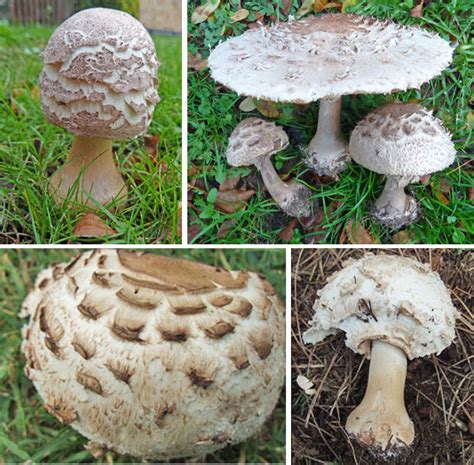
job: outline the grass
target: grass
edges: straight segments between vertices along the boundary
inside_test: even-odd
[[[394,465],[410,465],[445,464],[467,465],[472,462],[473,439],[471,435],[473,390],[472,364],[473,318],[472,309],[473,293],[471,280],[473,257],[473,250],[451,249],[372,249],[373,253],[395,254],[413,258],[430,265],[437,270],[449,290],[453,303],[459,312],[454,342],[441,353],[408,361],[407,381],[405,387],[405,405],[415,428],[415,439],[407,454],[398,460],[379,461],[347,436],[344,425],[349,414],[362,400],[367,382],[369,364],[365,358],[346,347],[344,333],[340,331],[315,345],[304,344],[302,337],[314,312],[312,307],[318,291],[326,284],[328,276],[342,268],[344,262],[350,258],[361,258],[365,249],[347,249],[293,249],[292,256],[292,444],[293,464],[298,465],[369,465],[387,463]],[[307,395],[296,383],[297,375],[303,375],[314,383],[315,395]]]
[[[56,206],[48,193],[48,179],[64,161],[73,136],[48,122],[42,113],[38,85],[38,79],[42,64],[40,55],[54,29],[37,26],[23,27],[0,22],[0,243],[69,243],[78,241],[72,231],[84,211],[80,208],[72,210],[63,205]],[[108,226],[118,232],[102,240],[109,243],[179,243],[181,184],[181,43],[180,37],[154,36],[157,54],[162,64],[159,71],[161,101],[157,106],[148,134],[160,136],[157,163],[145,147],[143,138],[113,142],[117,162],[129,189],[129,197],[125,208],[114,214],[99,205],[99,215]]]
[[[0,253],[0,355],[0,463],[19,462],[41,462],[58,463],[89,462],[95,460],[82,447],[88,441],[71,428],[61,424],[45,410],[31,382],[23,373],[25,361],[20,351],[21,338],[20,329],[25,322],[18,317],[20,305],[41,269],[55,262],[69,261],[78,252],[73,250],[22,249],[18,250],[5,250]],[[285,293],[285,250],[239,250],[235,249],[221,250],[166,250],[157,251],[161,254],[177,256],[233,269],[244,269],[261,272],[269,279],[284,300]],[[271,418],[262,429],[261,433],[242,444],[227,448],[208,457],[209,461],[223,463],[259,463],[284,462],[285,452],[285,418],[284,393]],[[134,461],[131,457],[119,456],[109,453],[96,463],[124,463]]]
[[[433,111],[451,133],[457,150],[456,162],[446,170],[432,175],[428,185],[414,184],[409,188],[422,207],[423,217],[398,234],[374,222],[368,215],[368,206],[382,191],[383,178],[352,162],[337,182],[327,184],[325,180],[311,175],[301,163],[300,145],[305,147],[314,134],[317,120],[318,103],[302,106],[279,103],[272,108],[278,112],[277,118],[268,118],[283,126],[290,138],[290,146],[274,157],[274,163],[281,174],[298,179],[313,189],[314,197],[320,201],[320,224],[311,230],[295,227],[289,243],[390,243],[463,244],[472,242],[474,233],[472,195],[472,151],[474,116],[469,107],[472,102],[472,72],[473,58],[471,1],[465,0],[450,0],[443,2],[430,2],[424,8],[422,18],[410,17],[411,0],[402,2],[380,0],[374,1],[347,2],[347,11],[383,18],[391,18],[404,24],[418,24],[457,44],[453,63],[442,75],[423,85],[421,89],[387,95],[356,95],[343,97],[342,128],[347,138],[357,122],[370,111],[389,100],[402,101],[416,100]],[[193,230],[193,243],[285,243],[280,235],[291,219],[282,213],[263,189],[257,172],[250,168],[232,168],[226,165],[225,154],[228,137],[239,121],[249,116],[263,117],[258,111],[243,112],[238,108],[243,98],[212,81],[207,70],[190,69],[188,74],[189,160],[192,165],[191,187],[192,203],[189,212],[190,226]],[[224,2],[206,22],[189,26],[189,51],[206,59],[210,49],[229,36],[241,34],[261,14],[265,23],[278,18],[286,22],[287,16],[278,9],[279,2],[241,1]],[[215,198],[208,193],[226,179],[239,177],[238,189],[256,191],[244,208],[227,214],[215,206]],[[232,22],[231,16],[238,8],[237,3],[251,12],[246,21]],[[294,15],[302,3],[294,1],[287,13]],[[222,233],[222,226],[226,221],[233,226]],[[190,1],[189,6],[190,14],[199,2]]]

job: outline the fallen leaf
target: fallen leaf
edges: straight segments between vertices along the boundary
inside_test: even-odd
[[[110,236],[118,233],[114,229],[106,225],[100,217],[92,213],[86,213],[77,223],[73,231],[73,235],[78,237],[85,238],[94,238],[101,237]]]
[[[317,0],[312,3],[312,7],[315,12],[320,12],[326,9],[326,4],[329,2],[326,0]]]
[[[279,234],[280,239],[285,242],[290,242],[293,238],[294,230],[295,228],[298,224],[298,220],[299,219],[295,218],[290,221],[290,222]]]
[[[256,109],[257,107],[254,100],[250,97],[246,97],[239,105],[239,109],[244,112],[250,112]]]
[[[207,59],[203,58],[201,54],[194,55],[190,52],[188,52],[188,67],[189,69],[193,69],[197,71],[201,71],[207,68],[208,64]]]
[[[420,3],[410,10],[410,16],[415,17],[420,17],[420,19],[423,15],[423,12],[424,0],[421,0]]]
[[[375,244],[379,243],[362,225],[360,222],[354,222],[354,220],[350,220],[347,224],[344,232],[346,237],[351,244]]]
[[[426,174],[428,175],[421,176],[419,182],[424,185],[428,185],[431,177],[431,174]]]
[[[396,233],[392,235],[391,242],[394,244],[411,244],[416,243],[416,237],[414,232],[407,230],[401,230]]]
[[[284,16],[288,16],[292,6],[292,0],[281,0],[280,3],[281,7],[282,6],[280,10],[281,12]]]
[[[197,7],[192,14],[191,21],[194,24],[198,24],[203,22],[207,20],[213,13],[218,7],[220,3],[220,0],[207,0],[205,3]]]
[[[232,15],[230,17],[232,23],[241,21],[245,19],[249,16],[249,11],[246,9],[242,8],[238,10]]]
[[[432,254],[431,255],[431,268],[433,271],[437,271],[441,268],[443,260],[442,259],[442,255],[440,251],[433,250]]]
[[[441,184],[432,184],[431,187],[432,191],[434,195],[441,203],[445,205],[449,205],[450,202],[446,195],[449,191],[449,189],[447,190],[445,184],[444,186],[442,182],[439,183]]]
[[[241,178],[240,176],[236,176],[238,177],[230,178],[225,178],[223,182],[219,185],[219,191],[226,191],[231,190],[236,188]]]
[[[217,239],[221,239],[234,229],[235,225],[235,221],[231,219],[228,219],[223,222],[219,228],[216,235]]]
[[[255,104],[257,109],[262,115],[267,117],[270,118],[278,118],[282,113],[282,112],[277,103],[271,101],[265,100],[255,100]]]
[[[306,377],[302,375],[298,375],[296,382],[301,389],[308,395],[313,395],[317,392],[316,391],[313,387],[314,385],[315,384]]]
[[[188,242],[191,243],[196,236],[201,232],[201,226],[198,224],[193,224],[188,226]]]
[[[473,202],[474,200],[474,188],[472,187],[468,187],[468,198],[470,202]]]
[[[226,213],[233,213],[241,209],[245,208],[248,200],[255,194],[254,190],[241,190],[232,189],[234,190],[220,191],[218,192],[216,200],[214,204],[216,208]]]
[[[305,0],[295,15],[296,19],[300,19],[303,16],[310,12],[312,8],[313,4],[313,0]]]
[[[144,142],[145,146],[153,161],[154,162],[158,161],[157,160],[158,154],[158,147],[160,140],[160,136],[158,135],[145,135],[144,140]]]

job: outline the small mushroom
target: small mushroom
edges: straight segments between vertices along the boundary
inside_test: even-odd
[[[208,62],[212,78],[241,95],[279,102],[308,103],[320,100],[320,106],[317,130],[307,149],[306,164],[318,174],[333,176],[344,169],[349,158],[347,144],[341,135],[340,122],[341,97],[346,94],[387,93],[418,87],[440,73],[451,63],[452,50],[448,42],[437,35],[415,26],[403,26],[388,20],[383,21],[355,14],[325,14],[320,16],[309,16],[305,19],[256,28],[221,43],[210,54]]]
[[[318,292],[318,298],[314,304],[314,315],[309,328],[303,335],[304,342],[316,344],[339,329],[346,333],[346,346],[370,359],[368,383],[363,400],[349,416],[346,423],[347,432],[376,454],[387,457],[402,454],[413,442],[415,434],[413,423],[406,410],[404,399],[404,388],[407,366],[407,360],[441,352],[453,342],[456,312],[447,289],[436,272],[431,271],[430,267],[415,260],[397,256],[368,254],[364,258],[346,263],[344,268],[328,278],[328,284]]]
[[[274,200],[287,215],[301,219],[306,219],[312,217],[313,203],[310,199],[312,193],[310,189],[294,181],[286,183],[281,180],[272,163],[271,159],[272,155],[286,148],[289,144],[288,137],[283,129],[275,124],[256,117],[249,117],[240,122],[230,136],[226,154],[228,163],[232,166],[244,166],[255,165],[260,172],[264,183],[268,191]]]
[[[33,289],[23,303],[22,315],[31,317],[23,333],[22,349],[27,361],[25,372],[34,384],[49,412],[90,439],[92,446],[155,461],[201,456],[215,451],[227,445],[239,443],[256,433],[272,412],[279,398],[285,375],[285,311],[283,305],[270,284],[254,272],[230,271],[190,261],[151,254],[108,249],[84,252],[68,264],[54,265],[41,272]]]
[[[52,176],[49,189],[57,203],[62,203],[67,197],[77,193],[74,201],[93,207],[95,203],[106,204],[119,197],[126,198],[127,187],[113,160],[112,140],[134,137],[145,133],[151,121],[155,105],[159,100],[157,92],[157,71],[159,66],[153,41],[144,27],[133,17],[118,10],[99,8],[82,10],[68,19],[58,27],[51,37],[43,53],[44,64],[40,77],[40,86],[43,112],[50,122],[66,129],[74,134],[74,139],[65,165]]]
[[[349,146],[351,156],[355,161],[371,171],[386,175],[386,181],[383,191],[372,207],[372,214],[377,221],[395,230],[416,221],[420,214],[419,206],[413,197],[406,195],[404,189],[408,184],[418,181],[420,177],[446,168],[454,161],[456,152],[449,133],[443,126],[440,120],[434,117],[431,112],[417,104],[389,103],[369,113],[356,127],[351,135]]]

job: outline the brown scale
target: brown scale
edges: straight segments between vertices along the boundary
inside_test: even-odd
[[[169,296],[168,300],[172,308],[173,313],[177,315],[191,315],[201,313],[205,311],[207,307],[206,305],[199,296],[190,295],[186,296]]]
[[[159,295],[151,289],[136,287],[123,287],[118,291],[116,292],[116,296],[121,300],[126,303],[130,305],[138,308],[147,310],[151,310],[155,308],[159,305],[160,301]]]
[[[49,278],[46,278],[42,280],[38,285],[39,289],[44,289],[48,286],[50,281]]]
[[[96,352],[96,345],[94,341],[88,341],[87,343],[83,342],[81,342],[75,338],[71,343],[74,349],[80,356],[86,360],[88,360],[94,356]]]
[[[76,282],[75,278],[70,276],[68,279],[67,288],[70,293],[75,297],[78,290],[78,286]]]
[[[264,276],[259,274],[260,280],[262,285],[262,289],[269,295],[272,296],[276,294],[276,292],[272,285],[271,284]]]
[[[187,340],[189,336],[189,328],[185,325],[171,321],[164,320],[159,323],[157,328],[163,340],[167,341],[176,342],[183,342]]]
[[[103,288],[111,288],[116,285],[118,284],[117,279],[118,275],[116,273],[108,272],[94,272],[92,275],[92,282]]]
[[[250,365],[244,344],[240,341],[228,350],[227,355],[234,364],[237,369],[240,370],[248,368]]]
[[[105,255],[103,255],[99,257],[98,261],[98,265],[101,269],[102,268],[104,267],[107,260],[107,256]]]
[[[210,298],[209,301],[213,306],[217,307],[221,307],[225,306],[229,304],[233,301],[233,297],[228,295],[222,294],[224,295],[220,295],[216,296]]]
[[[108,369],[113,375],[116,379],[125,383],[129,386],[130,379],[135,371],[134,369],[117,360],[109,360],[106,365]]]
[[[44,341],[46,348],[54,354],[57,358],[61,358],[61,351],[59,345],[51,338],[47,335],[46,335],[44,339]]]
[[[83,256],[81,253],[80,255],[76,256],[69,264],[65,266],[64,271],[67,274],[71,271],[78,262]]]
[[[124,281],[138,287],[143,287],[156,290],[168,292],[177,291],[176,286],[166,285],[167,284],[162,284],[156,281],[145,280],[136,278],[122,273],[122,277]]]
[[[29,343],[26,343],[24,349],[25,357],[27,361],[27,366],[32,369],[36,370],[40,370],[42,369],[38,358],[35,349],[33,345]],[[28,340],[28,337],[25,339]]]
[[[234,324],[230,322],[222,320],[220,320],[210,325],[205,326],[201,325],[201,328],[209,338],[214,339],[219,339],[223,337],[228,334],[233,332],[235,328]]]
[[[264,360],[269,356],[272,350],[273,346],[273,339],[271,333],[269,329],[264,327],[265,328],[256,328],[250,333],[249,338],[250,343],[257,353],[260,359]]]
[[[55,317],[52,317],[46,306],[42,306],[39,313],[39,326],[41,331],[47,334],[52,341],[57,342],[61,340],[64,335],[64,329]]]
[[[100,293],[95,292],[91,292],[85,296],[81,302],[78,306],[79,312],[88,318],[96,320],[111,309],[110,297],[105,294],[100,296]]]
[[[139,324],[133,327],[133,322],[120,322],[114,321],[112,327],[110,328],[113,334],[120,338],[128,341],[137,342],[144,342],[140,337],[140,333],[144,328],[145,324]]]
[[[68,425],[72,423],[77,420],[78,416],[77,412],[62,398],[60,396],[58,399],[54,398],[46,403],[45,407],[48,411],[50,413],[60,420],[62,423]]]
[[[94,392],[100,396],[104,396],[104,391],[100,382],[97,378],[91,375],[84,372],[76,372],[76,381],[88,390]]]
[[[224,311],[225,310],[229,312],[240,316],[244,318],[249,316],[252,311],[253,307],[251,303],[246,299],[242,297],[236,297],[230,305],[224,307]]]
[[[197,369],[193,368],[194,369],[190,369],[187,373],[188,378],[190,379],[191,383],[199,387],[206,388],[210,386],[214,381],[214,377],[208,377],[205,373],[201,372],[200,373]]]
[[[64,276],[64,271],[62,266],[60,265],[54,265],[53,268],[52,274],[54,281],[58,281],[60,279]]]
[[[163,427],[166,417],[174,412],[175,408],[175,404],[171,404],[165,403],[165,404],[155,409],[155,422],[156,426],[161,427],[159,428]]]

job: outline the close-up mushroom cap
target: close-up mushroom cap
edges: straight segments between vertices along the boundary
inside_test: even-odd
[[[352,159],[369,170],[382,174],[400,176],[421,176],[442,170],[452,164],[455,158],[456,150],[449,133],[443,126],[441,121],[432,115],[432,112],[417,104],[389,103],[378,108],[370,113],[361,121],[357,125],[351,134],[349,149]]]
[[[226,155],[228,163],[232,166],[246,166],[255,164],[259,164],[260,157],[270,156],[286,148],[289,144],[289,140],[287,135],[283,128],[271,122],[255,117],[249,117],[240,122],[233,131],[229,139]]]
[[[404,26],[388,20],[381,20],[356,14],[324,14],[253,29],[221,43],[211,52],[208,62],[212,78],[241,95],[282,102],[309,103],[325,97],[336,97],[349,94],[366,93],[388,93],[417,87],[440,74],[451,62],[453,53],[449,43],[437,35],[415,26]]]
[[[53,265],[39,274],[34,288],[24,302],[22,315],[31,317],[24,331],[22,348],[27,360],[26,373],[33,382],[49,412],[91,440],[91,446],[143,458],[162,460],[183,457],[198,457],[244,440],[257,432],[275,407],[283,384],[285,371],[285,324],[284,307],[270,284],[256,273],[226,270],[180,259],[109,249],[83,253],[69,263]]]
[[[314,314],[310,327],[303,335],[305,343],[316,343],[339,330],[345,331],[347,347],[370,358],[371,340],[381,340],[401,349],[409,359],[426,356],[434,353],[438,354],[451,343],[454,337],[454,329],[456,312],[447,289],[437,273],[432,271],[429,266],[408,258],[385,255],[369,255],[356,261],[348,261],[345,267],[328,278],[328,284],[318,292],[318,298],[314,304]]]
[[[155,105],[159,100],[157,89],[157,71],[159,66],[153,41],[144,26],[129,14],[117,10],[101,8],[93,8],[80,11],[61,24],[52,35],[43,53],[44,65],[40,78],[40,83],[43,112],[50,122],[66,129],[76,135],[117,139],[124,139],[137,136],[145,132],[151,121]]]

